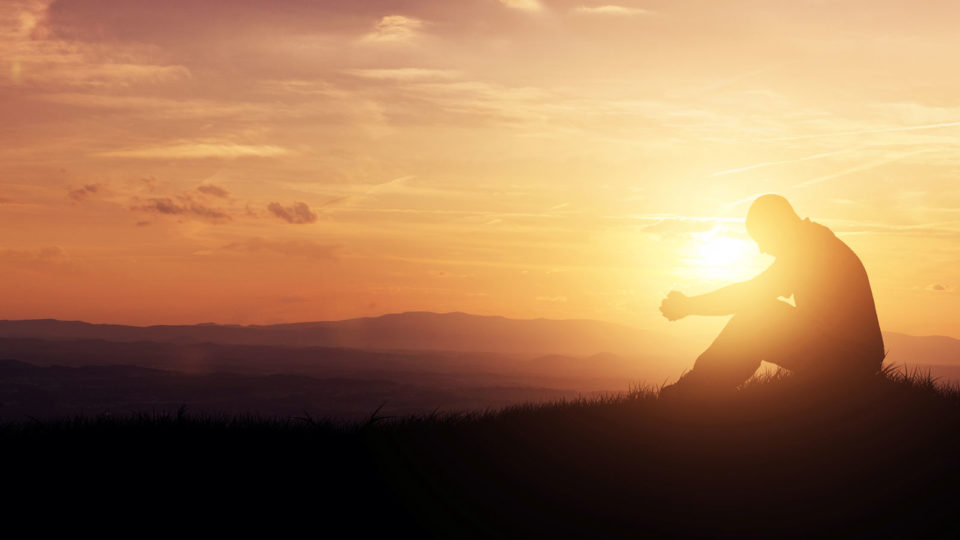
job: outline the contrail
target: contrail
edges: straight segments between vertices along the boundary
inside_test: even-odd
[[[861,147],[848,149],[838,151],[822,153],[789,160],[771,161],[758,163],[744,167],[720,171],[711,174],[711,177],[715,177],[743,172],[764,167],[789,164],[818,159],[853,152],[861,149]]]
[[[827,181],[842,176],[877,167],[915,155],[931,151],[931,149],[923,149],[899,154],[892,157],[879,160],[863,164],[834,173],[822,176],[796,184],[792,187],[805,187]]]
[[[953,127],[960,127],[960,121],[951,122],[911,126],[871,129],[829,133],[802,135],[772,139],[770,141],[787,141],[849,135],[856,135],[880,133],[909,131],[935,129]]]

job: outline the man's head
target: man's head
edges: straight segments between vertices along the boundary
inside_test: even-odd
[[[747,232],[757,243],[761,252],[777,256],[789,250],[794,244],[795,236],[799,226],[802,222],[790,204],[784,197],[773,194],[767,194],[759,197],[753,202],[747,214],[746,223]]]

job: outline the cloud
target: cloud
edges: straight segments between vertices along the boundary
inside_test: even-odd
[[[662,238],[671,238],[699,233],[707,232],[716,228],[720,222],[716,219],[708,218],[670,217],[672,218],[660,218],[652,224],[641,227],[642,232],[656,235]]]
[[[873,128],[867,129],[839,131],[816,134],[798,135],[778,138],[772,140],[777,141],[793,141],[807,139],[815,139],[842,136],[852,136],[913,131],[960,127],[960,122],[955,121],[916,125]]]
[[[216,143],[198,142],[119,150],[96,154],[103,157],[140,158],[145,159],[191,159],[214,158],[267,157],[273,157],[287,155],[293,153],[288,149],[273,145],[247,145],[227,143]]]
[[[344,73],[363,78],[382,80],[413,81],[432,80],[445,80],[454,79],[460,76],[460,72],[453,70],[446,70],[422,68],[393,68],[389,69],[353,69],[345,70]]]
[[[409,41],[416,37],[423,25],[423,21],[417,18],[400,15],[389,15],[381,18],[375,25],[373,31],[365,35],[363,40],[370,42],[404,42]]]
[[[831,229],[838,234],[873,234],[928,238],[935,237],[953,239],[960,237],[960,230],[944,227],[944,223],[939,222],[904,225],[832,220]]]
[[[606,216],[607,220],[632,224],[639,224],[642,232],[659,236],[663,238],[670,238],[711,231],[719,227],[728,228],[729,224],[740,223],[740,220],[725,218],[709,217],[661,216],[650,216],[640,215],[638,216]]]
[[[222,187],[216,185],[210,184],[205,184],[197,187],[198,191],[204,194],[220,198],[229,198],[229,191]]]
[[[169,197],[161,198],[152,198],[147,200],[142,204],[137,205],[131,208],[137,211],[150,212],[168,215],[197,217],[213,221],[223,221],[231,219],[228,213],[222,210],[210,207],[196,202],[192,200],[187,196],[182,195],[175,200]]]
[[[646,15],[652,15],[653,12],[645,9],[615,5],[603,5],[599,6],[581,6],[574,9],[574,13],[590,15],[608,15],[623,16]]]
[[[318,215],[309,208],[308,205],[302,202],[295,202],[291,207],[285,207],[275,201],[268,205],[268,210],[276,216],[292,224],[307,224],[317,222]]]
[[[113,89],[131,86],[135,84],[150,84],[155,85],[185,80],[191,77],[190,71],[182,66],[165,66],[126,64],[95,64],[66,62],[52,57],[44,59],[37,59],[38,64],[30,66],[30,69],[21,68],[21,73],[26,72],[13,78],[19,83],[39,85],[60,85],[68,87],[107,88]]]
[[[949,293],[956,292],[956,288],[952,286],[945,285],[943,284],[937,283],[926,286],[926,290],[936,292],[947,292]]]
[[[93,93],[71,92],[53,92],[34,96],[37,99],[56,104],[85,109],[104,109],[112,111],[122,111],[142,116],[154,117],[161,116],[166,119],[177,118],[212,118],[276,114],[276,104],[241,101],[220,101],[209,99],[166,98],[154,96],[133,96],[102,92]]]
[[[817,177],[794,185],[793,187],[805,187],[821,183],[841,177],[884,166],[913,156],[933,151],[933,149],[927,148],[922,148],[917,150],[893,154],[873,161],[864,163],[833,173]]]
[[[500,0],[501,4],[509,8],[532,12],[541,11],[543,7],[539,0]]]
[[[232,251],[257,252],[270,252],[277,253],[282,255],[312,259],[337,259],[337,252],[341,246],[330,244],[320,244],[312,241],[296,239],[286,240],[270,240],[258,237],[225,245],[223,249]]]
[[[16,250],[12,249],[0,250],[0,264],[33,271],[50,272],[73,273],[79,270],[78,266],[61,247],[47,247],[33,250]]]
[[[68,190],[68,196],[75,201],[82,201],[86,199],[90,196],[99,192],[101,188],[98,184],[88,184],[79,188]]]
[[[859,150],[859,148],[852,148],[837,151],[825,152],[793,159],[761,162],[750,165],[737,168],[718,171],[710,175],[712,177],[734,174],[771,166],[797,163],[807,161],[820,159],[853,152]]]
[[[51,24],[51,13],[61,7],[63,2],[54,3],[48,0],[37,0],[14,2],[7,0],[0,5],[0,55],[11,62],[4,62],[5,69],[0,72],[0,83],[6,79],[15,85],[43,87],[58,86],[64,87],[109,88],[113,89],[141,84],[160,84],[185,80],[191,77],[189,69],[182,65],[158,63],[145,54],[143,47],[114,44],[107,46],[79,41],[69,36],[59,36]]]

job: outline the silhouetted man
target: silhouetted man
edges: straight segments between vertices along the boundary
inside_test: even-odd
[[[749,210],[746,221],[747,232],[757,243],[761,251],[777,258],[768,269],[749,281],[734,284],[700,296],[689,297],[673,290],[660,305],[661,313],[671,321],[690,315],[734,315],[711,346],[699,356],[693,368],[674,385],[664,389],[665,394],[705,393],[730,391],[750,377],[764,360],[798,373],[837,376],[865,377],[878,372],[884,356],[884,349],[873,297],[865,269],[856,254],[826,227],[799,217],[786,199],[777,195],[763,195],[755,200]],[[796,307],[778,299],[792,296]]]

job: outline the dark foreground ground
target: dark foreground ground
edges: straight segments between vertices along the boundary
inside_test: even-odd
[[[373,416],[367,423],[339,425],[312,419],[200,418],[183,415],[77,419],[54,422],[25,422],[0,426],[5,468],[3,489],[14,501],[5,507],[8,524],[24,511],[37,510],[76,529],[106,529],[133,520],[131,535],[187,527],[191,534],[266,531],[274,538],[293,531],[313,537],[446,537],[658,538],[679,537],[728,538],[840,537],[957,538],[960,528],[960,392],[936,387],[928,379],[889,373],[868,384],[853,386],[777,378],[749,385],[732,398],[721,402],[663,402],[652,392],[640,391],[610,399],[515,407],[487,414],[390,419]],[[32,530],[40,531],[50,523],[40,519]]]

